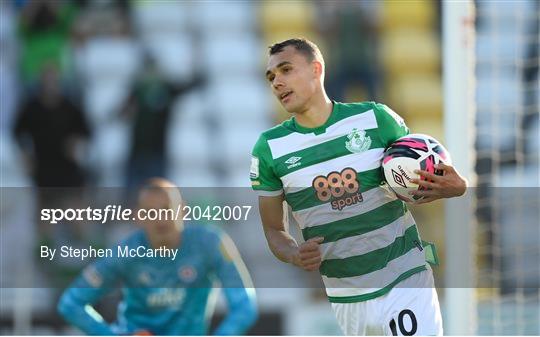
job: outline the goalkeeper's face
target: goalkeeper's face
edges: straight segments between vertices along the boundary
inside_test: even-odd
[[[282,51],[270,56],[268,62],[266,74],[266,79],[270,84],[273,93],[285,109],[291,113],[300,113],[306,110],[321,85],[321,64],[315,60],[310,62],[305,56],[299,52],[292,46],[287,46]]]
[[[181,199],[175,197],[169,193],[168,189],[148,189],[140,193],[139,198],[139,221],[149,236],[159,241],[164,240],[179,233],[183,227],[182,221],[174,218],[176,212],[179,204],[181,203]],[[180,220],[184,214],[179,214]]]

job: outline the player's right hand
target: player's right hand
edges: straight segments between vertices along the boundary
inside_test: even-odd
[[[153,335],[150,331],[146,330],[137,330],[132,334],[135,336],[153,336]]]
[[[321,264],[321,254],[319,246],[324,241],[324,237],[316,237],[310,239],[303,243],[299,245],[297,253],[295,257],[295,264],[301,268],[307,271],[314,271],[318,270]]]

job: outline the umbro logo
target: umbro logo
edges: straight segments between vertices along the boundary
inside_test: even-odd
[[[301,163],[299,161],[303,158],[301,157],[300,157],[295,156],[291,157],[285,161],[286,164],[290,164],[287,167],[287,169],[290,169],[297,166],[301,165]]]
[[[292,156],[294,157],[290,157],[287,161],[286,159],[285,163],[290,164],[294,164],[300,160],[301,160],[301,157]]]
[[[391,170],[394,181],[399,185],[405,188],[407,188],[407,186],[403,178],[402,174],[399,173],[392,169],[393,170]],[[405,173],[402,169],[401,171],[404,173]]]

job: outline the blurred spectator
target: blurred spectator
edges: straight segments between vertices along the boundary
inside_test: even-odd
[[[135,83],[131,93],[123,109],[122,113],[132,120],[132,141],[128,163],[127,174],[127,187],[134,187],[139,185],[144,181],[153,176],[165,176],[166,166],[165,146],[166,142],[169,122],[174,103],[178,97],[202,83],[201,79],[198,75],[191,81],[178,84],[168,81],[159,71],[155,59],[147,57],[143,71]]]
[[[40,187],[70,187],[83,186],[86,181],[86,176],[77,159],[76,151],[81,142],[89,138],[89,130],[82,111],[62,94],[58,68],[52,62],[44,67],[41,75],[37,93],[22,105],[15,122],[15,135],[23,150],[36,185]]]
[[[84,44],[88,38],[94,38],[100,36],[118,36],[122,37],[131,35],[131,26],[128,15],[128,2],[124,1],[101,0],[95,1],[86,0],[78,2],[80,6],[77,18],[73,23],[72,37],[75,45],[80,44]]]
[[[16,19],[13,11],[10,5],[6,2],[0,2],[0,98],[0,129],[2,133],[2,142],[8,141],[3,137],[9,135],[16,110],[18,74],[16,71],[17,58],[16,47],[17,49],[16,30]]]
[[[319,28],[326,44],[329,64],[328,69],[332,69],[327,76],[327,87],[329,95],[334,99],[343,101],[354,100],[377,100],[377,76],[378,72],[377,57],[377,51],[375,42],[376,16],[374,15],[376,4],[368,2],[360,2],[356,3],[335,1],[337,2],[323,2],[319,4],[319,15],[324,18]]]
[[[20,23],[21,47],[22,45],[21,60],[22,77],[25,83],[30,84],[35,83],[38,79],[40,71],[46,62],[51,62],[61,69],[63,65],[68,61],[65,58],[70,54],[65,51],[67,51],[71,26],[76,11],[76,7],[71,1],[53,0],[37,0],[33,1],[19,1],[19,6],[21,6]]]
[[[525,107],[520,126],[522,131],[520,134],[525,135],[532,134],[538,127],[538,122],[535,127],[535,120],[538,121],[539,117],[539,97],[540,93],[539,84],[539,63],[540,15],[535,15],[530,19],[526,28],[527,32],[526,36],[531,36],[529,37],[524,57],[523,75],[522,76],[524,91],[524,101]],[[533,158],[533,161],[538,162],[538,153],[535,158],[533,150],[535,139],[530,139],[526,136],[517,139],[522,142],[519,148],[524,150],[524,154],[527,159]],[[540,13],[540,3],[537,1],[533,1],[532,6],[536,13]]]

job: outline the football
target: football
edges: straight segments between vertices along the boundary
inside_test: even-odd
[[[412,179],[417,179],[421,176],[413,172],[418,169],[439,175],[442,175],[442,171],[436,170],[434,166],[439,163],[451,164],[451,159],[449,154],[443,145],[434,138],[428,135],[420,134],[410,134],[396,140],[385,152],[383,158],[382,165],[386,182],[389,186],[400,199],[407,202],[414,202],[422,199],[422,197],[407,194],[414,190],[421,190],[424,188],[410,181]]]

